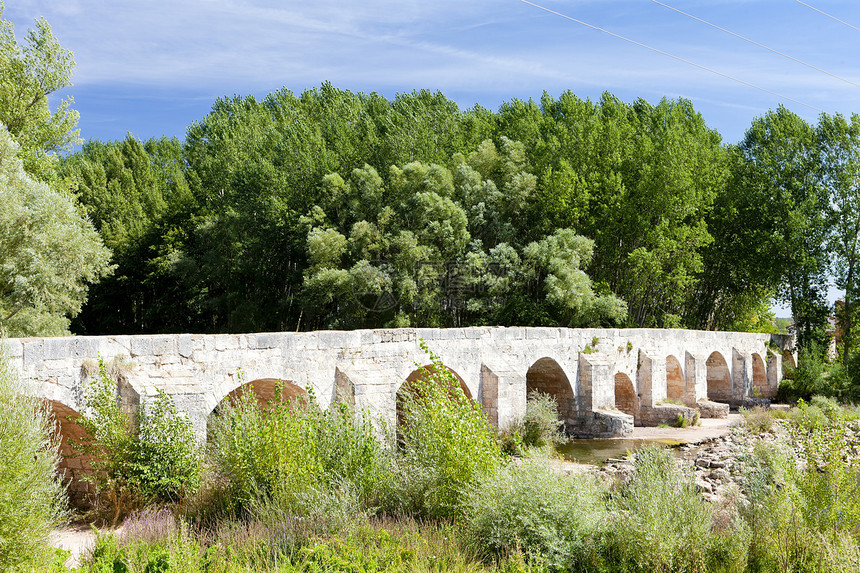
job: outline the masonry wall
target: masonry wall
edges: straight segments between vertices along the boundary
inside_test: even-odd
[[[783,351],[794,352],[789,338],[764,334],[642,329],[593,329],[476,327],[457,329],[406,329],[224,335],[161,335],[8,339],[5,344],[12,363],[30,385],[31,392],[79,412],[85,382],[98,358],[113,366],[123,392],[123,404],[132,409],[160,389],[171,395],[181,409],[187,412],[202,438],[207,418],[220,401],[243,383],[269,377],[289,381],[305,389],[312,389],[324,407],[339,396],[391,424],[395,421],[396,393],[401,383],[419,366],[430,362],[418,344],[422,339],[461,379],[496,424],[503,427],[524,414],[528,371],[539,361],[568,382],[572,408],[565,416],[606,420],[606,416],[592,416],[591,412],[617,412],[615,378],[623,373],[635,387],[636,398],[624,397],[624,410],[641,412],[643,420],[648,418],[647,410],[667,401],[667,357],[676,357],[684,384],[684,403],[691,406],[708,398],[708,360],[717,352],[730,372],[730,399],[737,402],[753,394],[770,394],[780,381]],[[672,379],[678,376],[676,363],[671,363]],[[610,427],[629,428],[627,421]]]

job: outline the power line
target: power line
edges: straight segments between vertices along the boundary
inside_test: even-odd
[[[796,58],[780,51],[771,48],[765,45],[700,18],[656,0],[650,0],[652,2],[702,23],[752,44],[800,64],[844,82],[856,87],[860,87],[860,84],[854,82]]]
[[[860,28],[857,27],[836,17],[821,10],[807,3],[800,0],[794,0],[797,2],[817,12],[842,24],[858,31],[860,31]]]
[[[681,62],[706,71],[741,84],[811,109],[824,114],[824,110],[759,86],[734,77],[705,66],[680,57],[610,31],[526,0],[518,0],[521,2],[527,4],[544,11],[604,33],[638,46]]]

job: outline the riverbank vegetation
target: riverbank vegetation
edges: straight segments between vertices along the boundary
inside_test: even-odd
[[[747,429],[737,429],[752,445],[733,468],[735,486],[718,498],[704,498],[693,478],[692,468],[681,466],[669,450],[652,446],[636,452],[632,472],[622,479],[597,472],[561,473],[544,448],[521,448],[519,458],[508,457],[477,404],[464,395],[457,380],[435,358],[404,399],[397,432],[361,415],[342,402],[323,410],[312,396],[259,402],[250,392],[213,414],[205,456],[187,456],[182,442],[194,445],[193,436],[179,441],[158,439],[172,434],[165,424],[123,418],[114,403],[96,401],[86,415],[94,420],[115,415],[104,427],[134,428],[127,441],[103,432],[88,442],[89,452],[125,444],[120,451],[99,450],[112,463],[94,464],[96,483],[120,482],[129,495],[119,496],[109,487],[94,488],[94,509],[88,514],[101,528],[115,520],[123,529],[104,528],[80,565],[80,572],[416,571],[855,571],[860,563],[860,428],[858,411],[823,397],[786,412],[747,412]],[[56,552],[54,566],[46,546],[46,531],[63,517],[62,489],[56,477],[57,443],[50,438],[50,422],[33,404],[23,409],[19,390],[3,392],[0,408],[14,407],[21,422],[1,435],[25,450],[13,467],[30,467],[32,480],[0,480],[0,498],[16,502],[0,504],[0,553],[8,570],[63,570],[64,552]],[[172,469],[174,460],[193,461],[197,469],[184,477]],[[547,423],[536,442],[552,443],[558,427]],[[134,462],[143,454],[166,463],[148,464],[145,476]],[[534,395],[538,420],[550,407],[543,396]],[[21,498],[30,503],[22,514]]]

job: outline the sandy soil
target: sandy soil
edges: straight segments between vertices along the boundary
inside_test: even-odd
[[[741,414],[731,413],[727,418],[721,419],[712,418],[700,419],[700,425],[686,428],[666,427],[634,427],[633,433],[623,439],[638,439],[663,440],[676,444],[682,444],[697,443],[723,436],[731,431],[731,427],[739,423],[742,418]]]
[[[50,546],[71,552],[71,554],[65,562],[66,567],[73,568],[80,566],[82,557],[88,554],[93,548],[96,537],[96,532],[91,525],[85,524],[74,524],[53,531],[50,536]]]

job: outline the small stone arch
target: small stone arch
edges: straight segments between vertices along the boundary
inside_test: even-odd
[[[634,421],[639,419],[639,400],[631,380],[627,374],[619,372],[615,376],[615,407],[619,410],[634,417]]]
[[[763,358],[757,353],[752,353],[752,382],[754,395],[760,397],[769,398],[771,393],[768,384],[765,364]]]
[[[81,414],[73,409],[58,401],[46,400],[45,406],[53,418],[55,435],[59,438],[61,459],[58,468],[62,481],[66,485],[70,503],[73,507],[84,508],[88,506],[92,489],[91,483],[85,481],[85,477],[93,471],[92,464],[93,456],[79,453],[73,446],[73,442],[80,443],[88,437],[86,430],[79,422]]]
[[[783,375],[787,368],[794,369],[797,367],[795,359],[793,354],[789,350],[783,350],[782,355]]]
[[[707,392],[708,400],[718,402],[729,403],[732,399],[732,383],[731,374],[725,359],[720,352],[714,351],[708,358],[706,362]]]
[[[681,364],[677,358],[670,354],[666,359],[666,384],[667,398],[670,400],[683,402],[685,397],[685,380]]]
[[[559,418],[569,425],[575,422],[577,413],[575,393],[569,379],[559,364],[551,358],[545,357],[536,361],[528,370],[526,376],[526,387],[527,395],[533,392],[540,392],[551,396],[557,401]]]

